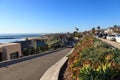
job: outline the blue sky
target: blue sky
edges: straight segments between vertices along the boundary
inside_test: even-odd
[[[106,28],[115,25],[115,24],[120,25],[120,0],[0,0],[0,33],[47,33],[66,32],[73,32],[75,27],[78,27],[80,31],[90,30],[92,28],[97,26],[101,26],[101,28]]]

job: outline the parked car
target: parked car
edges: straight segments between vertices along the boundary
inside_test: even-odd
[[[75,46],[75,45],[74,41],[69,41],[66,47],[69,48],[71,48]]]
[[[115,38],[116,40],[116,42],[120,43],[120,34],[117,34]]]
[[[103,36],[103,34],[98,34],[98,38],[102,38]]]
[[[116,39],[115,40],[116,36],[117,35],[112,34],[111,35],[107,35],[106,39],[108,40],[115,41]]]
[[[103,34],[103,39],[106,39],[107,38],[107,34]]]

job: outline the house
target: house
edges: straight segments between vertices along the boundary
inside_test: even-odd
[[[39,47],[47,46],[47,45],[44,40],[44,39],[30,39],[32,40],[19,41],[15,43],[20,43],[21,45],[21,51],[24,51],[24,49],[33,49],[34,48],[35,49]],[[45,40],[46,40],[47,39],[45,39]]]
[[[116,27],[110,27],[104,31],[104,33],[111,34],[119,34],[120,32],[120,27],[118,26]]]
[[[18,57],[22,56],[21,51],[21,45],[18,43],[1,43],[0,46],[0,61],[8,60],[13,59],[20,58]]]
[[[32,40],[27,40],[23,41],[18,41],[14,43],[18,43],[21,44],[21,51],[22,51],[27,48],[33,48],[35,46],[32,44]]]

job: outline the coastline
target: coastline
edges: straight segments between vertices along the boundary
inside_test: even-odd
[[[31,39],[29,40],[33,39],[37,39],[41,37],[42,36],[44,35],[42,34],[32,34],[34,35],[30,34],[30,35],[23,34],[19,35],[21,34],[17,35],[18,34],[14,35],[10,36],[12,35],[0,35],[0,43],[8,43],[12,42],[23,41],[27,39],[25,38]]]

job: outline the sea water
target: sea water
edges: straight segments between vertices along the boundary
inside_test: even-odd
[[[6,43],[11,42],[22,41],[24,37],[25,38],[29,38],[40,37],[41,35],[45,35],[43,34],[0,34],[0,43]]]

